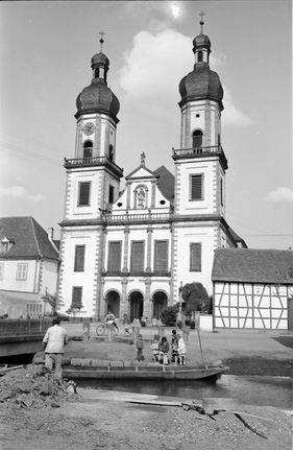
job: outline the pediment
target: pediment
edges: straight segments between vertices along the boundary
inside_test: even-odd
[[[139,167],[129,174],[126,178],[126,180],[136,180],[136,181],[140,179],[142,180],[147,179],[155,179],[157,178],[152,171],[145,166],[144,165],[140,165]]]

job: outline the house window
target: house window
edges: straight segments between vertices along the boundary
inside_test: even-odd
[[[79,286],[73,286],[72,291],[72,297],[71,308],[80,310],[82,307],[82,294],[83,288]]]
[[[90,159],[92,157],[93,143],[92,141],[85,141],[83,145],[83,158],[86,159]]]
[[[157,240],[155,241],[154,252],[154,270],[160,272],[167,272],[168,270],[168,241],[164,240]]]
[[[76,245],[75,248],[74,268],[74,272],[82,272],[84,271],[85,253],[85,245]]]
[[[109,242],[108,253],[108,271],[111,272],[120,272],[121,268],[121,254],[122,242],[120,241],[111,241]]]
[[[201,243],[191,243],[190,246],[190,271],[196,272],[200,272],[201,270]]]
[[[193,148],[197,148],[197,149],[202,147],[202,144],[203,134],[201,130],[195,130],[192,135],[192,144]]]
[[[131,272],[143,272],[144,270],[144,248],[145,244],[144,241],[132,241],[131,246],[131,259],[130,264]]]
[[[203,200],[203,174],[199,174],[195,175],[191,175],[190,178],[190,200]]]
[[[27,279],[28,263],[18,263],[17,265],[16,280],[25,280]]]
[[[90,204],[90,194],[91,182],[79,182],[78,202],[78,206],[89,206]]]
[[[110,185],[109,186],[109,203],[112,204],[114,203],[114,186]]]
[[[4,272],[4,262],[0,262],[0,280],[3,280]]]

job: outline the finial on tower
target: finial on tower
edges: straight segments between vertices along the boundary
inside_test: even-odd
[[[205,14],[204,10],[203,12],[202,10],[199,14],[200,19],[200,23],[199,21],[201,28],[201,34],[203,34],[203,30],[204,22],[203,18]]]
[[[140,156],[141,156],[141,165],[145,166],[143,165],[145,165],[146,156],[144,152],[142,152]]]
[[[100,31],[99,34],[100,38],[99,43],[100,41],[100,51],[101,53],[103,49],[104,39],[103,39],[105,35],[105,32],[104,31]]]

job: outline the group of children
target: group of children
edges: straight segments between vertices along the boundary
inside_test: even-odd
[[[155,335],[151,346],[153,361],[158,362],[162,364],[168,364],[171,362],[177,364],[186,364],[186,347],[181,332],[177,332],[176,330],[172,330],[171,343],[171,358],[169,355],[170,346],[166,336],[161,336],[161,339],[159,335]],[[143,342],[142,335],[138,334],[136,342],[137,356],[137,361],[144,361],[143,350]]]

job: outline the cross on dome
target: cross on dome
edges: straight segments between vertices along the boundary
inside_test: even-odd
[[[100,41],[100,51],[102,52],[104,41],[105,32],[102,30],[98,33],[100,37],[99,43]]]
[[[201,28],[201,34],[203,34],[203,30],[204,22],[203,17],[205,16],[205,12],[203,11],[202,11],[198,14],[200,18],[200,23],[199,21]]]

